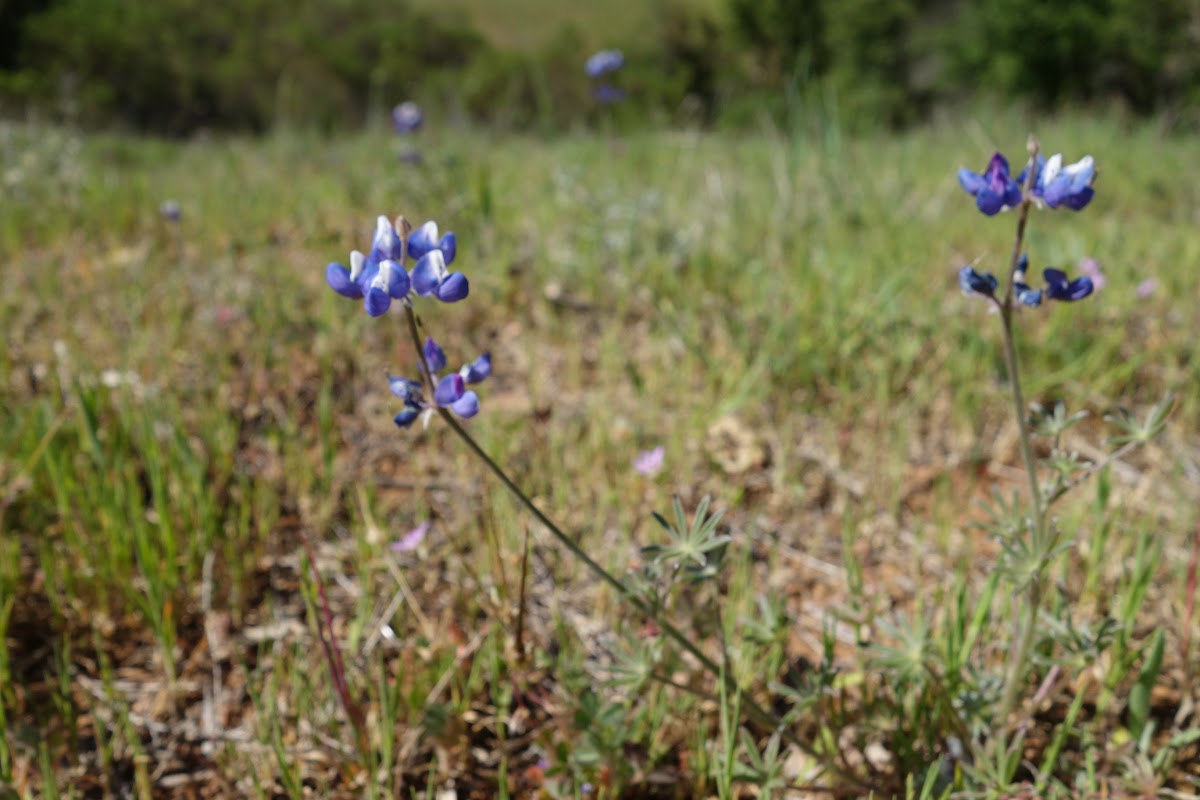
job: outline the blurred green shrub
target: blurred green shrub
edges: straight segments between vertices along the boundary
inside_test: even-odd
[[[659,0],[652,23],[630,32],[630,41],[593,41],[586,30],[567,28],[534,51],[513,52],[493,47],[461,13],[421,11],[403,0],[381,7],[377,0],[329,0],[319,3],[254,0],[217,4],[200,0],[0,0],[0,113],[29,110],[90,125],[117,125],[168,134],[208,129],[264,130],[277,123],[335,129],[360,127],[400,100],[413,99],[450,118],[508,129],[559,131],[601,120],[621,128],[663,122],[736,126],[761,124],[764,118],[788,126],[818,118],[847,126],[902,126],[922,118],[932,106],[982,93],[1000,98],[1029,100],[1045,105],[1119,101],[1138,114],[1186,110],[1200,95],[1200,13],[1193,0],[977,0],[724,0],[719,9],[690,0]],[[616,107],[598,108],[582,66],[587,54],[601,46],[624,49],[627,63],[615,80],[628,98]]]

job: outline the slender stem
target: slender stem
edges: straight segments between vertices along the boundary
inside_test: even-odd
[[[514,497],[555,539],[586,566],[595,576],[618,592],[623,599],[658,625],[661,631],[696,659],[705,670],[725,683],[731,691],[744,692],[734,678],[705,653],[677,627],[662,617],[658,611],[595,560],[576,542],[547,517],[475,440],[446,408],[437,407],[437,412],[468,448],[479,458]],[[747,695],[742,699],[752,717],[772,730],[779,730],[788,741],[806,753],[814,754],[812,747],[786,728],[779,719]],[[409,304],[405,308],[409,331],[421,363],[427,384],[432,392],[434,383],[423,352],[415,313]],[[862,786],[862,779],[836,768],[840,776]]]
[[[1031,521],[1031,549],[1039,558],[1030,579],[1026,601],[1016,634],[1016,645],[1013,651],[1004,690],[998,709],[997,721],[1003,727],[1016,704],[1022,687],[1025,670],[1035,636],[1037,618],[1042,600],[1046,556],[1049,551],[1044,541],[1045,507],[1037,474],[1037,466],[1026,421],[1026,408],[1021,385],[1013,322],[1016,277],[1024,243],[1025,231],[1032,202],[1031,191],[1037,160],[1038,144],[1031,135],[1029,147],[1030,158],[1023,190],[1023,199],[1019,207],[1016,234],[1010,261],[1009,278],[1001,311],[1004,355],[1012,394],[1014,413],[1019,435],[1020,448],[1030,487]]]
[[[332,613],[325,590],[324,583],[318,569],[313,549],[306,535],[301,531],[301,537],[309,565],[310,574],[316,587],[322,616],[317,618],[318,634],[335,693],[339,699],[355,731],[358,748],[364,764],[369,764],[370,750],[365,724],[365,717],[360,706],[353,700],[347,683],[344,662],[334,634]]]

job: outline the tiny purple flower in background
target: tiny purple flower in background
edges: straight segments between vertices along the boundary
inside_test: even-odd
[[[961,268],[959,272],[959,284],[964,294],[984,296],[995,300],[994,294],[999,282],[991,273],[979,273],[972,267],[968,265]]]
[[[595,87],[593,94],[597,102],[603,104],[615,104],[623,101],[626,97],[625,91],[619,88],[605,83],[601,83]]]
[[[622,51],[614,49],[604,49],[595,53],[586,60],[585,71],[589,77],[596,78],[617,71],[623,66],[624,58]]]
[[[162,219],[168,222],[180,222],[182,211],[180,203],[173,199],[168,199],[161,204],[159,208],[159,212]]]
[[[1143,299],[1149,298],[1157,289],[1157,281],[1153,278],[1149,278],[1139,283],[1135,291],[1138,298]]]
[[[402,135],[414,133],[422,127],[424,119],[422,110],[415,102],[405,101],[394,107],[391,113],[393,127],[395,132]]]
[[[398,540],[394,542],[390,545],[390,549],[395,552],[410,552],[415,551],[425,537],[431,527],[431,521],[427,520],[408,532]]]
[[[660,445],[651,450],[640,452],[633,461],[634,470],[639,474],[645,476],[653,476],[662,468],[663,464],[665,451],[664,447]]]
[[[1098,261],[1092,258],[1085,258],[1080,260],[1078,267],[1081,274],[1091,279],[1095,291],[1101,291],[1106,285],[1106,278]]]
[[[1016,207],[1023,199],[1019,184],[1010,176],[1008,161],[998,152],[993,155],[989,164],[983,174],[976,173],[966,168],[961,168],[957,176],[962,188],[975,197],[977,206],[982,213],[991,216],[1004,209]]]
[[[1057,269],[1049,268],[1044,270],[1043,274],[1047,284],[1046,294],[1048,298],[1063,301],[1073,301],[1085,298],[1093,292],[1093,284],[1091,278],[1085,276],[1070,280],[1065,272]]]

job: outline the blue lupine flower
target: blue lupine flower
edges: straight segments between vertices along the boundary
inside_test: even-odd
[[[979,273],[972,267],[968,265],[961,268],[959,275],[959,283],[964,294],[971,295],[980,295],[995,299],[995,291],[998,285],[996,277],[989,273]]]
[[[1095,193],[1092,187],[1096,174],[1094,159],[1089,155],[1072,164],[1063,166],[1062,154],[1056,154],[1047,159],[1039,154],[1036,161],[1032,193],[1036,199],[1053,209],[1063,206],[1079,212],[1089,204]],[[1017,180],[1023,184],[1027,168]]]
[[[593,93],[597,102],[601,104],[615,104],[623,101],[626,97],[625,91],[619,88],[606,83],[601,83],[595,87]]]
[[[1016,271],[1013,276],[1015,296],[1018,302],[1030,307],[1036,307],[1041,305],[1043,294],[1041,289],[1033,289],[1027,285],[1025,273],[1028,267],[1028,254],[1022,254],[1019,259]]]
[[[366,256],[356,250],[351,252],[349,269],[337,262],[327,265],[326,281],[335,291],[344,296],[356,299],[363,298],[366,311],[372,316],[380,316],[388,310],[393,299],[402,299],[407,295],[411,285],[409,275],[404,269],[405,243],[385,216],[379,216],[370,254]]]
[[[1093,292],[1094,286],[1091,278],[1084,276],[1070,280],[1065,272],[1057,269],[1049,268],[1042,272],[1047,283],[1046,295],[1051,299],[1063,301],[1074,301],[1082,299],[1088,296]]]
[[[433,250],[440,250],[447,265],[453,263],[456,253],[456,237],[452,232],[448,232],[439,239],[438,234],[439,230],[435,221],[428,221],[410,233],[407,244],[409,257],[419,259]]]
[[[1008,162],[998,151],[992,157],[987,168],[982,175],[965,168],[959,169],[958,178],[960,184],[967,192],[975,197],[977,206],[982,213],[991,216],[1007,208],[1014,208],[1022,201],[1022,193],[1017,181],[1010,176]]]
[[[397,134],[410,134],[419,130],[423,124],[423,113],[421,109],[415,102],[405,101],[394,107],[391,113],[393,128]]]
[[[432,338],[427,338],[422,349],[424,357],[435,383],[433,403],[441,407],[449,408],[461,417],[470,418],[477,414],[480,406],[477,394],[466,389],[466,385],[480,382],[490,375],[492,370],[490,354],[484,354],[468,365],[464,365],[459,371],[438,378],[437,373],[444,369],[447,362],[444,352]],[[389,387],[392,393],[404,401],[404,409],[393,418],[399,427],[409,427],[421,414],[431,408],[424,397],[422,384],[406,378],[389,376]]]
[[[588,76],[595,78],[618,70],[623,66],[624,60],[623,54],[620,50],[612,49],[604,49],[595,53],[586,60],[585,69]]]
[[[449,232],[439,239],[437,223],[430,221],[423,224],[410,235],[407,244],[409,255],[417,260],[412,271],[412,288],[419,295],[436,297],[444,302],[455,302],[468,296],[469,286],[467,279],[461,272],[451,272],[446,268],[454,260],[456,253],[456,240],[454,234]]]

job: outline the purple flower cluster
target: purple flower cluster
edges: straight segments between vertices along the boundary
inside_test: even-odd
[[[1089,155],[1072,164],[1064,165],[1061,153],[1046,159],[1035,149],[1035,156],[1015,179],[1010,175],[1009,164],[1002,154],[995,152],[982,174],[963,168],[958,171],[958,180],[963,189],[973,196],[979,210],[989,217],[1007,209],[1021,208],[1022,220],[1019,230],[1023,231],[1025,216],[1030,205],[1054,209],[1064,207],[1078,211],[1089,205],[1095,193],[1092,185],[1096,177],[1095,160]],[[1069,302],[1085,298],[1103,286],[1104,279],[1097,263],[1089,259],[1080,268],[1085,274],[1072,280],[1063,270],[1052,268],[1043,269],[1044,288],[1034,288],[1027,282],[1028,256],[1022,253],[1013,270],[1008,297],[1025,306],[1038,307],[1045,299]],[[995,296],[1000,283],[995,276],[968,265],[959,269],[959,284],[965,294],[983,296],[1000,306],[1008,302]]]
[[[469,282],[461,272],[450,272],[448,268],[456,255],[456,242],[453,232],[438,238],[438,225],[430,220],[411,233],[406,240],[386,217],[380,215],[371,249],[366,256],[356,250],[350,253],[350,268],[336,262],[329,264],[326,270],[327,283],[339,294],[354,299],[363,299],[367,313],[374,317],[386,314],[393,300],[406,300],[410,290],[421,296],[431,296],[448,303],[464,299],[469,293]],[[410,273],[405,267],[409,258],[415,260]],[[398,222],[401,231],[405,227]]]
[[[1061,153],[1047,159],[1039,154],[1034,164],[1034,170],[1029,199],[1036,204],[1053,209],[1063,207],[1078,211],[1083,209],[1095,195],[1092,185],[1096,176],[1094,160],[1090,155],[1064,167]],[[1015,208],[1025,199],[1023,189],[1028,173],[1028,166],[1015,179],[1010,175],[1008,162],[1001,153],[995,153],[983,173],[977,173],[965,168],[959,169],[958,180],[963,189],[973,196],[980,211],[990,217],[1003,210]]]
[[[445,369],[447,362],[445,354],[432,338],[427,338],[423,349],[424,363],[428,365],[434,388],[433,403],[440,407],[449,408],[461,417],[470,418],[479,412],[479,399],[474,391],[467,390],[467,386],[481,382],[491,374],[492,368],[490,354],[486,353],[454,372],[439,378],[438,373]],[[404,401],[404,407],[394,418],[395,424],[406,429],[424,412],[432,408],[425,397],[422,383],[403,377],[389,376],[389,387],[392,393]]]
[[[410,225],[401,216],[394,225],[385,216],[379,216],[370,252],[366,255],[356,250],[351,253],[349,268],[337,262],[326,267],[326,279],[332,289],[343,296],[363,300],[367,313],[373,317],[385,315],[394,300],[403,303],[413,323],[411,293],[449,303],[467,298],[469,289],[467,278],[460,272],[451,272],[448,267],[456,257],[456,240],[453,232],[440,236],[437,224],[431,220],[410,233]],[[447,363],[446,355],[431,337],[420,349],[422,374],[427,378],[425,382],[388,375],[389,389],[404,402],[403,409],[393,418],[397,425],[407,428],[424,412],[430,412],[435,408],[447,408],[466,419],[479,412],[479,398],[468,386],[482,381],[492,373],[491,356],[486,353],[455,372],[439,377]],[[405,268],[409,260],[415,261],[410,269]]]
[[[1022,254],[1013,277],[1014,296],[1021,304],[1032,307],[1040,306],[1045,299],[1069,302],[1083,299],[1094,292],[1093,279],[1085,275],[1071,280],[1063,270],[1052,268],[1044,269],[1043,275],[1046,285],[1044,289],[1034,289],[1026,283],[1026,271],[1028,267],[1028,255]],[[964,294],[984,296],[999,304],[995,294],[998,284],[996,276],[986,272],[980,273],[969,265],[961,268],[959,275],[959,283]]]
[[[620,88],[609,83],[607,77],[619,71],[624,64],[624,56],[620,50],[612,49],[605,49],[597,52],[588,58],[585,64],[585,71],[588,76],[598,81],[593,89],[594,96],[598,103],[605,105],[618,103],[625,99],[626,93]]]
[[[615,72],[624,65],[624,57],[622,51],[614,49],[603,49],[595,53],[586,60],[585,71],[589,77],[596,78]]]

